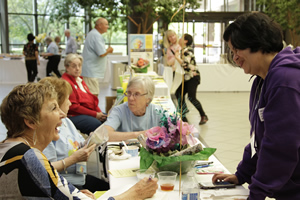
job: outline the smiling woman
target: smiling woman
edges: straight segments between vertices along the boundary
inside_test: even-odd
[[[251,74],[255,76],[250,94],[249,109],[249,115],[251,126],[251,143],[245,147],[243,158],[239,164],[235,174],[216,174],[213,178],[213,182],[220,180],[228,181],[237,184],[249,183],[249,189],[250,191],[249,200],[262,200],[268,197],[279,199],[300,199],[299,182],[300,184],[300,158],[299,154],[300,144],[300,136],[299,138],[300,126],[299,122],[300,116],[300,47],[293,50],[289,47],[283,49],[283,35],[280,26],[273,20],[263,13],[255,12],[239,16],[236,20],[227,27],[223,35],[224,40],[227,42],[230,50],[233,54],[231,62],[232,62],[244,69],[245,73]]]
[[[7,129],[7,138],[0,143],[0,199],[33,199],[95,199],[94,194],[87,190],[80,191],[59,174],[42,152],[45,147],[53,140],[59,140],[58,127],[62,125],[62,119],[67,116],[60,109],[56,99],[57,95],[53,86],[47,82],[42,83],[29,83],[25,85],[20,85],[14,88],[4,99],[1,105],[1,119]],[[153,196],[157,189],[157,178],[151,180],[145,178],[123,193],[110,198],[118,200],[137,199],[145,199]]]
[[[145,134],[145,131],[155,126],[158,126],[159,124],[162,112],[158,112],[163,109],[158,106],[151,103],[155,90],[154,83],[151,78],[144,76],[136,76],[129,81],[125,95],[128,97],[128,101],[120,105],[113,108],[107,120],[104,125],[108,129],[109,137],[109,141],[119,141],[131,139],[135,139],[141,134]]]
[[[0,198],[3,199],[9,197],[13,199],[30,198],[63,198],[67,197],[71,198],[90,199],[72,185],[66,184],[66,180],[58,174],[46,157],[42,153],[45,147],[53,140],[59,140],[58,132],[65,114],[60,109],[57,103],[57,95],[53,87],[49,84],[30,83],[25,85],[20,85],[14,88],[4,99],[1,105],[1,119],[7,129],[7,138],[0,143],[0,183],[2,187],[0,187]]]

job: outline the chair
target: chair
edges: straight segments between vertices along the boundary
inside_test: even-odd
[[[107,146],[107,142],[97,146],[90,156],[87,162],[87,174],[91,175],[97,178],[106,181],[104,182],[109,182],[108,173],[108,161]]]

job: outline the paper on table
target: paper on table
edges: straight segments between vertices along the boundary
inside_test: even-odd
[[[97,199],[107,192],[108,191],[96,191],[94,194],[95,198]]]
[[[109,173],[115,177],[118,178],[127,177],[136,176],[136,171],[134,171],[138,168],[129,168],[127,169],[121,169],[109,170]]]
[[[106,200],[111,196],[115,196],[124,192],[133,186],[133,185],[128,184],[130,185],[124,185],[124,187],[116,189],[116,188],[109,190],[104,194],[98,198],[96,199],[99,200]],[[146,200],[169,200],[169,196],[170,194],[169,192],[165,192],[158,190],[157,190],[153,197],[145,199]]]
[[[201,198],[209,198],[209,197],[213,199],[222,199],[226,200],[235,199],[247,199],[248,195],[249,195],[249,191],[248,189],[244,189],[243,186],[237,186],[236,188],[232,189],[227,189],[209,190],[201,190],[200,192]]]

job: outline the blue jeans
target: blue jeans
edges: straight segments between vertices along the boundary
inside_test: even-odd
[[[69,118],[73,123],[78,130],[82,133],[88,134],[88,135],[96,129],[103,123],[96,118],[88,115],[77,115],[79,116],[69,117]]]

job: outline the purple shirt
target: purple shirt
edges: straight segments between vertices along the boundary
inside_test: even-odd
[[[239,164],[236,174],[240,184],[249,183],[250,195],[249,200],[264,200],[266,196],[274,198],[278,200],[293,200],[300,199],[300,48],[298,47],[293,51],[288,47],[277,54],[271,63],[268,73],[264,81],[258,76],[253,83],[250,96],[250,111],[249,116],[251,124],[251,134],[255,133],[255,144],[256,154],[251,159],[251,144],[247,145],[244,152],[243,159]],[[262,85],[260,93],[259,85]]]

